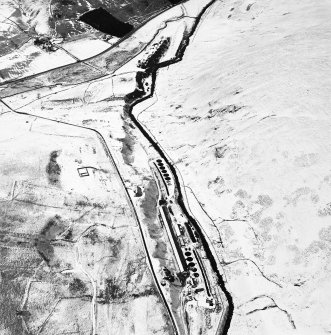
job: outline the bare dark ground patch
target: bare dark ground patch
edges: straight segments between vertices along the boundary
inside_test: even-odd
[[[152,239],[157,239],[163,234],[162,229],[157,223],[156,225],[157,219],[157,209],[158,189],[155,180],[149,180],[147,185],[145,188],[145,195],[142,200],[141,204],[145,218],[148,223],[148,230],[150,235]]]
[[[59,164],[57,163],[57,159],[59,155],[59,151],[52,151],[50,155],[50,158],[49,162],[46,167],[46,172],[48,176],[49,183],[52,185],[58,185],[60,181],[61,168]]]

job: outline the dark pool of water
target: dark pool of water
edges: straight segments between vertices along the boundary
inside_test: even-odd
[[[129,33],[133,28],[132,24],[125,23],[119,20],[111,14],[104,9],[100,7],[101,8],[95,9],[85,13],[79,17],[79,20],[83,22],[104,33],[114,36],[118,37],[122,37]]]

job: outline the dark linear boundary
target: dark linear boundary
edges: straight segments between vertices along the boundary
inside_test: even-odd
[[[167,310],[170,320],[172,324],[175,335],[179,335],[176,324],[169,306],[161,288],[154,269],[153,267],[151,258],[148,251],[147,245],[142,228],[140,223],[139,218],[131,198],[118,168],[107,144],[105,140],[101,134],[96,129],[88,128],[96,132],[98,137],[99,137],[100,141],[103,146],[106,153],[109,158],[114,166],[118,176],[121,181],[129,203],[136,219],[138,224],[139,229],[142,239],[148,261],[150,265],[150,269],[154,278],[155,284],[158,290],[164,305]]]
[[[133,107],[141,102],[150,98],[154,95],[155,89],[155,84],[158,70],[181,61],[183,58],[186,48],[189,44],[191,38],[200,22],[202,17],[206,11],[217,0],[212,0],[209,4],[204,7],[197,17],[190,33],[185,36],[184,37],[174,59],[160,63],[157,63],[157,55],[155,64],[152,62],[145,72],[138,72],[136,76],[137,85],[138,89],[125,97],[126,103],[124,107],[124,113],[131,119],[134,124],[148,140],[154,148],[167,163],[174,177],[176,187],[178,192],[177,201],[183,212],[188,218],[200,235],[202,244],[207,254],[212,267],[218,278],[218,283],[226,297],[229,305],[227,313],[229,313],[224,323],[222,331],[222,335],[226,335],[228,332],[233,314],[234,307],[232,298],[225,286],[223,278],[218,269],[217,263],[206,239],[197,222],[190,214],[185,206],[178,176],[175,168],[171,163],[159,145],[148,133],[132,113]],[[145,76],[151,75],[152,77],[151,93],[149,95],[145,95],[143,88],[143,80]]]

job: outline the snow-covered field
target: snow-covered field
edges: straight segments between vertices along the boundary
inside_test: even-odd
[[[49,53],[34,45],[31,40],[22,46],[22,48],[0,58],[1,63],[0,68],[0,83],[25,77],[34,75],[51,69],[73,63],[77,60],[64,51],[60,49],[56,50],[55,52]]]
[[[132,334],[132,328],[139,334],[169,334],[170,324],[147,264],[137,225],[128,203],[120,180],[98,135],[91,130],[24,115],[9,112],[0,105],[0,216],[1,220],[0,241],[0,263],[1,267],[0,296],[0,334],[6,335],[41,334],[78,334],[82,335],[101,334]],[[21,310],[22,319],[17,315]]]
[[[156,99],[150,101],[151,106],[139,115],[139,119],[159,141],[179,169],[186,185],[190,187],[219,230],[222,241],[215,244],[226,275],[227,285],[234,299],[235,309],[229,334],[326,334],[330,332],[331,292],[330,264],[331,238],[331,120],[329,114],[330,70],[330,3],[326,1],[267,1],[217,1],[203,18],[181,62],[159,71],[156,83]]]

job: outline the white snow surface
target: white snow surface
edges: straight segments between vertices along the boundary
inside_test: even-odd
[[[74,41],[66,42],[61,45],[61,47],[67,51],[72,55],[76,57],[81,60],[83,60],[94,56],[102,52],[111,47],[111,44],[99,39],[95,39],[85,38],[83,39],[76,40]],[[115,39],[112,39],[113,45],[118,39],[113,38]]]
[[[154,101],[139,116],[139,120],[147,127],[172,159],[182,175],[185,184],[190,187],[219,230],[223,246],[216,235],[210,236],[223,263],[228,288],[233,297],[235,310],[229,334],[328,334],[331,330],[331,165],[330,70],[330,3],[325,0],[313,2],[307,0],[279,1],[272,0],[251,2],[239,0],[216,2],[202,19],[181,62],[158,71]]]

